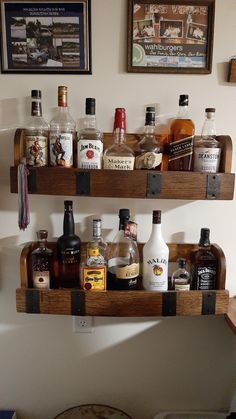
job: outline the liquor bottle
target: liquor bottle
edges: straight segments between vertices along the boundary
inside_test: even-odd
[[[78,132],[77,153],[77,167],[85,169],[102,169],[103,145],[103,133],[96,128],[96,119],[95,110],[96,102],[94,98],[86,98],[86,116],[84,122],[84,127]]]
[[[193,148],[193,141],[195,129],[194,123],[190,118],[188,112],[188,104],[189,100],[188,95],[180,95],[179,100],[179,112],[176,118],[172,122],[170,126],[169,142],[168,147],[169,161],[168,166],[168,170],[173,171],[191,171]]]
[[[73,212],[73,201],[64,201],[64,210],[63,231],[63,235],[58,238],[57,243],[58,274],[58,281],[59,287],[64,288],[72,288],[79,287],[79,268],[81,252],[81,242],[79,237],[75,233],[74,219]]]
[[[92,226],[92,234],[93,238],[92,239],[89,243],[89,248],[90,250],[93,246],[99,248],[99,255],[100,253],[103,257],[104,259],[106,256],[106,252],[107,244],[104,240],[102,236],[102,223],[101,219],[93,219]],[[87,254],[88,256],[88,251]]]
[[[48,231],[46,230],[40,230],[37,232],[38,246],[31,254],[32,281],[33,288],[44,289],[54,288],[53,273],[53,251],[47,247],[47,243]]]
[[[58,86],[58,108],[55,117],[51,120],[50,125],[50,165],[52,166],[73,167],[73,147],[75,135],[75,123],[70,114],[67,104],[67,87],[63,86]]]
[[[193,286],[193,289],[200,290],[211,290],[216,289],[217,279],[218,262],[216,257],[211,250],[210,239],[209,240],[210,232],[209,228],[202,228],[201,231],[200,240],[198,245],[198,249],[190,254],[191,266]]]
[[[26,159],[26,164],[29,166],[37,166],[39,167],[48,165],[48,156],[49,152],[48,147],[49,130],[49,126],[42,115],[41,90],[31,90],[31,116],[25,128],[24,145],[24,155]]]
[[[104,155],[104,169],[119,170],[134,170],[134,154],[130,147],[126,146],[126,112],[124,108],[116,108],[115,113],[113,133],[113,144],[105,150]]]
[[[219,172],[220,159],[221,155],[221,150],[219,142],[216,138],[215,115],[215,108],[205,108],[205,119],[202,130],[201,137],[195,137],[194,144],[194,171],[199,172],[211,173],[215,173]]]
[[[137,289],[139,273],[139,253],[137,243],[135,239],[136,234],[132,235],[132,229],[137,225],[134,223],[130,224],[129,220],[130,218],[130,213],[129,209],[119,209],[119,230],[112,243],[108,244],[107,254],[108,264],[107,281],[108,289],[129,290]]]
[[[138,146],[135,152],[136,157],[135,158],[135,169],[151,169],[160,170],[161,166],[162,158],[161,145],[155,133],[155,122],[156,118],[155,111],[155,107],[147,107],[146,112],[145,125],[143,138],[141,140],[138,144]]]
[[[178,261],[178,269],[172,273],[171,281],[172,289],[178,291],[189,291],[191,287],[191,276],[189,272],[186,268],[186,259],[182,258],[181,257]]]
[[[168,271],[169,249],[165,242],[162,234],[161,223],[161,211],[156,209],[153,213],[153,222],[151,235],[149,239],[143,248],[143,286],[145,290],[152,291],[167,291],[168,287]]]

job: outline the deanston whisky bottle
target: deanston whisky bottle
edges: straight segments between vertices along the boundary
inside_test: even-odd
[[[173,171],[190,171],[191,169],[193,149],[193,143],[195,128],[193,121],[190,118],[188,112],[188,95],[180,95],[179,100],[179,112],[176,118],[172,122],[170,127],[169,142],[167,149],[168,149],[169,160],[168,165],[168,170]]]
[[[37,233],[38,242],[38,246],[31,254],[32,283],[33,288],[44,289],[54,288],[53,273],[53,251],[47,247],[47,243],[48,231],[46,230],[39,230]]]
[[[63,234],[62,236],[58,238],[57,245],[57,250],[58,268],[57,279],[59,288],[74,288],[79,287],[79,281],[81,246],[81,242],[79,237],[75,233],[74,219],[73,212],[73,201],[64,201],[64,209]]]

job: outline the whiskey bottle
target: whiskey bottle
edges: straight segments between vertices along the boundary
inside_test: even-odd
[[[130,147],[126,146],[126,112],[124,108],[116,108],[115,113],[113,133],[113,144],[105,150],[104,155],[104,169],[119,170],[134,170],[134,154]]]
[[[186,268],[186,259],[182,258],[181,257],[178,261],[178,269],[172,273],[171,282],[172,287],[171,288],[176,291],[189,291],[191,287],[191,276],[189,272]]]
[[[55,117],[51,120],[50,125],[50,166],[73,167],[73,147],[75,135],[75,123],[70,114],[67,104],[67,86],[58,86],[58,108]]]
[[[130,290],[137,289],[139,273],[139,253],[137,243],[135,239],[135,234],[131,235],[131,230],[136,226],[133,222],[131,226],[129,221],[130,217],[130,213],[129,209],[119,209],[119,230],[112,243],[108,243],[107,256],[108,262],[107,283],[108,289],[125,290]]]
[[[219,142],[216,137],[215,116],[215,108],[205,108],[205,121],[202,130],[201,137],[195,137],[194,142],[194,171],[199,172],[211,173],[215,173],[219,172],[220,159],[221,155],[221,150]]]
[[[167,291],[168,287],[168,271],[169,249],[165,242],[162,234],[161,223],[161,211],[156,209],[153,213],[153,222],[151,235],[149,239],[143,248],[143,286],[145,290],[152,291]]]
[[[79,272],[80,272],[79,268],[81,252],[81,242],[79,237],[75,233],[74,219],[73,212],[73,201],[64,201],[64,210],[63,231],[63,235],[58,238],[57,243],[58,274],[57,275],[58,284],[60,288],[72,288],[79,287]]]
[[[136,157],[135,158],[135,169],[151,169],[160,170],[161,166],[162,158],[161,146],[155,133],[155,122],[156,118],[155,111],[155,107],[146,107],[146,113],[144,133],[143,137],[139,143],[135,153]]]
[[[44,289],[54,288],[53,273],[53,251],[47,247],[47,243],[48,231],[46,230],[40,230],[37,232],[38,246],[31,254],[32,281],[33,288]]]
[[[193,289],[200,290],[212,290],[216,289],[217,282],[217,278],[218,262],[216,257],[211,250],[211,246],[209,236],[210,236],[210,232],[209,228],[202,228],[201,231],[200,240],[198,245],[198,249],[190,254],[191,268],[193,285]]]
[[[42,115],[41,90],[31,90],[31,116],[25,128],[24,145],[24,155],[26,159],[26,164],[29,166],[34,166],[39,167],[48,165],[48,156],[49,152],[48,148],[49,126]]]
[[[179,112],[176,119],[173,120],[170,126],[169,142],[168,147],[169,161],[168,166],[168,170],[173,171],[191,171],[193,148],[193,141],[195,129],[194,123],[190,118],[188,112],[188,105],[189,99],[188,95],[180,95],[179,100]]]
[[[86,116],[84,120],[84,127],[78,132],[77,153],[77,167],[85,169],[102,169],[103,145],[103,135],[101,131],[96,128],[96,117],[95,112],[96,102],[94,98],[86,98]]]

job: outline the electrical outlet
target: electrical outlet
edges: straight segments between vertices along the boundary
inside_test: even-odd
[[[76,333],[92,333],[94,330],[94,320],[92,316],[73,316],[73,332]]]

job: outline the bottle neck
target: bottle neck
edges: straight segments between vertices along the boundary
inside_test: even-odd
[[[31,116],[42,117],[42,106],[41,99],[33,99],[31,105]]]
[[[113,133],[114,143],[118,145],[125,144],[126,142],[126,134],[124,129],[122,128],[115,128]]]
[[[186,105],[182,106],[179,106],[178,117],[178,119],[188,119],[189,117],[189,115],[188,106]]]
[[[40,240],[39,243],[39,248],[42,250],[46,248],[47,242],[46,240]]]
[[[63,223],[63,234],[66,235],[74,235],[75,226],[74,225],[74,221],[73,212],[71,211],[65,211]]]
[[[144,134],[149,135],[154,135],[155,133],[155,125],[145,125],[144,130]]]
[[[84,127],[87,129],[95,129],[96,127],[96,117],[95,115],[87,114],[84,121]]]
[[[119,226],[119,231],[125,230],[125,227],[129,220],[127,219],[120,219]]]

